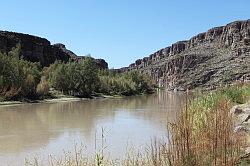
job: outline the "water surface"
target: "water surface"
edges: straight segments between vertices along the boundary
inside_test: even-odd
[[[101,133],[104,133],[104,146],[108,146],[104,151],[112,158],[120,158],[125,152],[128,147],[143,148],[150,144],[152,139],[159,139],[166,136],[166,120],[174,121],[179,111],[184,100],[184,95],[162,91],[148,96],[141,96],[129,97],[118,99],[107,99],[87,100],[74,102],[70,102],[34,104],[28,104],[12,106],[4,106],[0,107],[0,165],[23,165],[25,158],[31,159],[37,157],[42,160],[47,160],[49,153],[57,157],[63,155],[63,151],[73,150],[75,145],[82,144],[86,146],[86,152],[90,155],[101,149],[102,145]]]

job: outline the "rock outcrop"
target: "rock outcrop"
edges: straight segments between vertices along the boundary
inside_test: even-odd
[[[178,42],[169,47],[164,48],[142,59],[139,59],[127,67],[122,68],[117,70],[120,72],[135,70],[145,73],[152,77],[155,82],[161,86],[165,86],[169,89],[191,89],[199,87],[206,88],[213,88],[222,84],[230,83],[236,80],[250,80],[250,20],[246,20],[244,21],[237,21],[230,23],[225,26],[217,27],[211,29],[204,33],[201,33],[193,37],[189,40]]]
[[[12,49],[18,45],[20,45],[20,55],[24,59],[33,62],[39,62],[43,66],[48,66],[53,63],[57,60],[65,61],[66,62],[70,60],[71,59],[81,59],[84,57],[79,57],[74,53],[66,48],[64,44],[58,43],[53,45],[46,39],[26,34],[11,32],[4,31],[0,31],[0,51],[4,53],[7,53],[12,50]],[[102,59],[96,59],[95,61],[99,67],[103,68],[104,69],[108,68],[108,64]]]
[[[239,135],[237,136],[243,137],[246,141],[244,146],[243,149],[245,151],[243,156],[241,157],[239,161],[240,161],[238,165],[245,165],[242,163],[245,163],[247,165],[246,163],[250,164],[250,101],[244,104],[234,106],[231,110],[232,115],[234,120],[234,132],[235,132]]]

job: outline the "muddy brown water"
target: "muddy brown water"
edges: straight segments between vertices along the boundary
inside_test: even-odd
[[[129,97],[117,99],[105,99],[87,100],[71,102],[50,103],[28,104],[9,106],[0,106],[0,165],[10,165],[12,166],[24,164],[25,158],[31,160],[37,158],[42,161],[47,159],[50,154],[56,157],[61,157],[65,151],[73,151],[76,146],[83,145],[87,155],[91,155],[105,147],[105,153],[111,158],[121,158],[128,149],[132,147],[135,149],[145,149],[153,139],[164,139],[167,133],[166,128],[166,121],[174,121],[185,100],[185,94],[162,91],[151,95]],[[102,133],[104,137],[102,140]]]

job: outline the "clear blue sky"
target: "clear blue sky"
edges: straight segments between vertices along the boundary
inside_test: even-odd
[[[91,54],[94,58],[103,58],[108,62],[110,67],[116,68],[129,65],[137,59],[148,55],[179,40],[184,40],[189,38],[198,33],[203,32],[215,26],[223,25],[232,21],[250,18],[250,0],[3,0],[1,3],[0,18],[0,29],[5,30],[26,33],[43,37],[54,43],[60,42],[65,44],[72,51],[79,55]]]

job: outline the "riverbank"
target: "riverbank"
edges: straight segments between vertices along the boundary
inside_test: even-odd
[[[4,106],[17,105],[23,104],[36,103],[50,103],[61,102],[65,102],[76,101],[87,100],[87,98],[83,98],[69,97],[64,97],[60,98],[47,99],[39,100],[33,100],[17,101],[6,101],[0,102],[0,106]]]
[[[233,166],[240,162],[241,157],[245,155],[246,137],[235,130],[237,128],[234,115],[230,111],[233,106],[248,102],[250,98],[250,86],[246,84],[239,84],[231,86],[222,87],[210,92],[205,92],[196,95],[196,97],[187,103],[176,123],[169,125],[171,139],[168,149],[168,157],[172,165],[178,166],[185,165],[189,166],[194,165],[218,165]]]
[[[147,76],[135,71],[124,73],[117,73],[112,70],[99,68],[96,64],[93,58],[89,57],[84,58],[78,61],[70,61],[66,63],[57,61],[49,66],[47,67],[41,66],[37,63],[29,62],[20,58],[20,45],[8,52],[13,56],[10,56],[0,53],[0,101],[7,101],[11,100],[29,102],[36,102],[45,98],[54,98],[53,93],[51,96],[51,91],[59,92],[65,95],[84,98],[91,98],[96,97],[95,94],[116,95],[121,95],[128,96],[151,92],[154,87],[151,81]],[[13,102],[14,105],[19,102]]]
[[[57,91],[58,92],[53,91],[53,94],[46,98],[40,99],[30,100],[32,99],[25,99],[18,101],[0,101],[0,107],[3,106],[19,105],[23,104],[38,103],[49,103],[66,102],[71,102],[87,100],[105,99],[115,99],[128,97],[130,96],[118,95],[112,95],[98,94],[92,95],[92,96],[88,98],[84,98],[67,95],[63,95],[63,94]],[[137,96],[153,94],[155,92],[153,91],[150,93],[145,94],[141,94],[131,95],[133,96]]]
[[[112,96],[106,95],[93,96],[90,98],[83,98],[71,96],[65,95],[59,95],[61,96],[51,98],[47,98],[35,100],[25,99],[22,101],[0,101],[0,107],[3,106],[18,105],[22,104],[37,103],[50,103],[65,102],[69,102],[80,101],[94,99],[107,99],[118,98],[122,98],[126,96],[120,96],[116,95]]]

